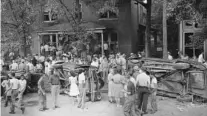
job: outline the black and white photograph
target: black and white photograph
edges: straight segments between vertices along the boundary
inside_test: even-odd
[[[1,9],[0,12],[1,28],[0,60],[1,96],[0,102],[1,108],[1,116],[207,116],[207,0],[1,0],[0,5]]]

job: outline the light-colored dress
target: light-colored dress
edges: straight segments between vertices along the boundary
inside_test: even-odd
[[[78,96],[79,95],[79,91],[78,87],[76,83],[77,81],[77,77],[69,77],[70,83],[71,83],[70,87],[70,91],[69,95],[72,96]]]
[[[108,76],[108,97],[114,97],[112,95],[113,91],[113,87],[112,87],[114,83],[113,84],[112,78],[113,74],[109,73]]]
[[[112,76],[112,77],[114,84],[112,85],[113,89],[112,97],[113,95],[115,98],[119,98],[124,97],[124,95],[123,91],[124,87],[123,83],[124,81],[124,77],[123,76],[119,74],[116,74]]]

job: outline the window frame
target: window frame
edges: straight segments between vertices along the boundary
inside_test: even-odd
[[[45,17],[45,13],[48,13],[49,19],[50,20],[45,20],[45,18],[43,18],[43,22],[54,22],[58,19],[56,18],[57,19],[52,19],[52,15],[51,11],[46,12],[45,10],[43,13],[43,17]]]

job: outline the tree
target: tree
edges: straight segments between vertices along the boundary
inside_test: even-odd
[[[10,48],[16,49],[24,48],[24,55],[26,55],[26,50],[27,46],[29,46],[31,42],[31,39],[30,32],[38,27],[35,26],[37,22],[36,18],[37,19],[38,10],[27,2],[24,1],[26,0],[2,0],[2,21],[1,19],[2,27],[2,50],[5,51],[9,49]]]

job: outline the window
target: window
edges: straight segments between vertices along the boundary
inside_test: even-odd
[[[100,13],[99,16],[101,19],[104,18],[109,18],[107,19],[112,18],[117,18],[117,14],[116,13],[111,11],[108,11],[104,13]]]
[[[57,20],[57,14],[55,13],[50,12],[48,11],[49,12],[44,12],[44,21],[47,22],[51,22]]]

